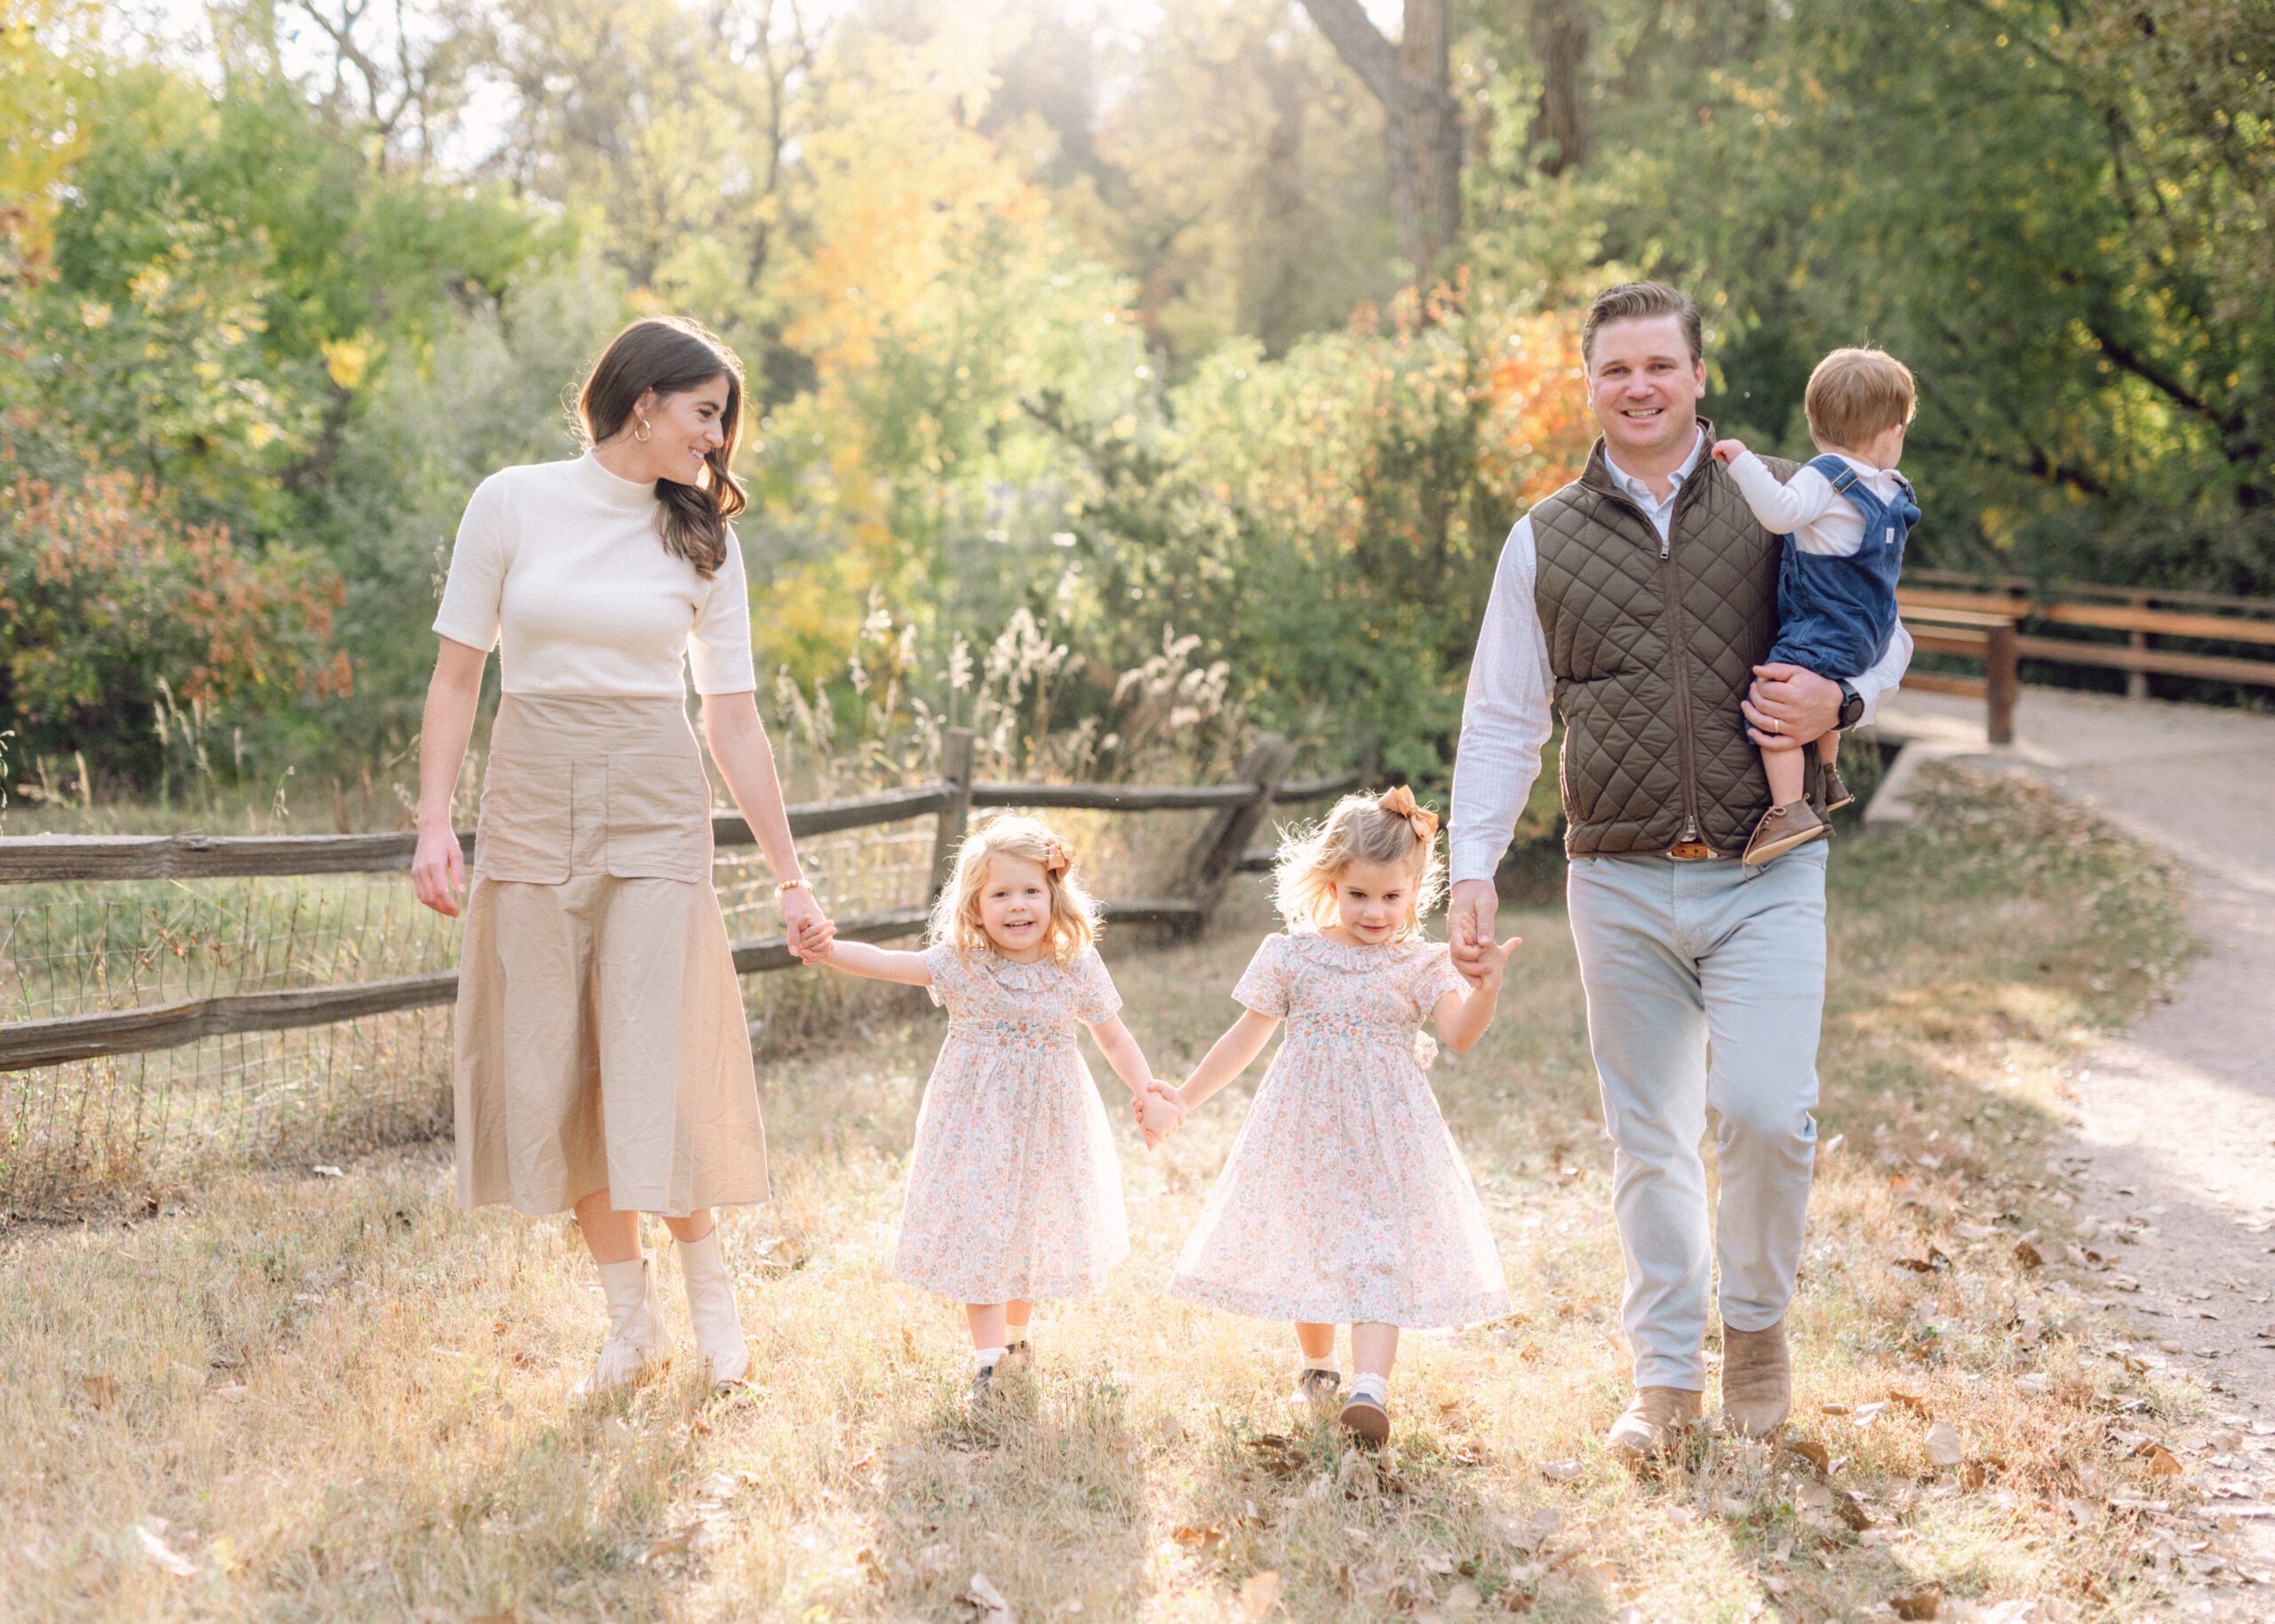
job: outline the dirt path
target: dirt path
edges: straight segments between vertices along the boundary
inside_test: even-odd
[[[2142,1317],[2143,1341],[2194,1370],[2218,1399],[2214,1420],[2240,1437],[2240,1446],[2207,1458],[2205,1469],[2249,1493],[2234,1504],[2263,1512],[2238,1519],[2239,1543],[2263,1564],[2275,1562],[2275,718],[2183,705],[2096,698],[2032,689],[2018,707],[2018,745],[2003,758],[2038,774],[2122,828],[2169,851],[2187,867],[2193,927],[2204,947],[2167,1003],[2083,1059],[2076,1079],[2078,1210],[2107,1236],[2087,1244],[2118,1259],[2105,1279],[2117,1301]],[[1906,694],[1882,720],[1886,728],[1964,755],[1984,751],[1980,703]]]

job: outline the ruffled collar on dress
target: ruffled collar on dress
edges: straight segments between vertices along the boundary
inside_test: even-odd
[[[1068,967],[1058,965],[1048,955],[1029,964],[1008,959],[990,950],[966,958],[966,964],[984,973],[1003,987],[1026,991],[1045,991],[1064,978]]]
[[[1285,932],[1289,943],[1301,948],[1307,955],[1321,962],[1352,970],[1379,969],[1405,961],[1433,945],[1425,937],[1411,937],[1399,943],[1378,947],[1336,943],[1315,929],[1308,928]]]

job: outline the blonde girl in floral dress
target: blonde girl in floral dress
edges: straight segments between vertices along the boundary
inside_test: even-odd
[[[1345,796],[1319,827],[1283,844],[1276,872],[1277,902],[1289,929],[1265,938],[1232,994],[1245,1011],[1176,1095],[1188,1111],[1232,1080],[1257,1056],[1283,1020],[1288,1031],[1169,1284],[1172,1294],[1255,1317],[1292,1320],[1305,1361],[1297,1395],[1313,1404],[1332,1403],[1341,1379],[1334,1355],[1336,1325],[1349,1323],[1356,1375],[1338,1421],[1363,1442],[1378,1445],[1388,1435],[1386,1389],[1401,1327],[1428,1328],[1474,1322],[1509,1311],[1505,1274],[1474,1190],[1424,1072],[1433,1048],[1420,1029],[1427,1019],[1454,1051],[1468,1050],[1488,1030],[1513,941],[1489,947],[1481,978],[1472,986],[1452,968],[1447,946],[1425,939],[1421,924],[1442,888],[1434,818],[1402,785],[1378,799]]]
[[[1116,1015],[1122,1001],[1097,951],[1098,906],[1074,874],[1073,853],[1044,824],[1028,816],[997,816],[967,837],[931,919],[930,947],[919,953],[837,940],[818,961],[859,976],[923,986],[949,1012],[949,1029],[920,1111],[894,1272],[901,1280],[965,1304],[975,1351],[971,1403],[985,1406],[997,1367],[1024,1357],[1034,1302],[1095,1294],[1130,1249],[1118,1163],[1104,1108],[1075,1039],[1077,1026],[1087,1026],[1108,1063],[1138,1098],[1150,1142],[1180,1118],[1165,1086],[1155,1084],[1138,1045]]]

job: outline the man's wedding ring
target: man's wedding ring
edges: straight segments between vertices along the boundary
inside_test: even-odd
[[[1772,718],[1768,723],[1773,733],[1782,734],[1782,721],[1777,719]]]

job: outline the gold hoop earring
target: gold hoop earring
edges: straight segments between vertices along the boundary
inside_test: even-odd
[[[640,418],[633,438],[639,442],[645,443],[650,440],[651,433],[651,426],[647,419]]]

